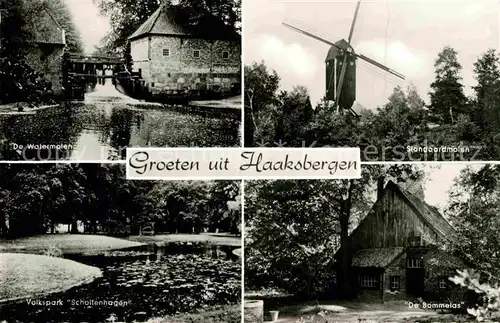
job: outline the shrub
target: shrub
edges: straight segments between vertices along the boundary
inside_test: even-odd
[[[51,257],[62,257],[63,254],[61,249],[54,245],[50,245],[47,249],[43,251],[43,255]]]

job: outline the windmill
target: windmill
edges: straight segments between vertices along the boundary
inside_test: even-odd
[[[361,0],[358,0],[347,41],[342,39],[334,43],[309,32],[284,22],[281,24],[295,31],[327,44],[331,46],[325,59],[326,67],[326,92],[325,97],[327,101],[333,102],[337,110],[344,109],[356,116],[358,115],[352,108],[356,98],[356,60],[359,58],[401,79],[406,79],[403,75],[376,61],[362,54],[356,54],[351,44],[353,34],[355,25],[359,11]]]

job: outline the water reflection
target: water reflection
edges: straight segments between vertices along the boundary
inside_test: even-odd
[[[241,283],[241,262],[232,256],[233,247],[226,247],[191,245],[174,245],[163,247],[151,245],[142,248],[94,254],[67,255],[66,258],[101,268],[104,276],[90,284],[73,288],[66,292],[47,296],[40,300],[55,301],[62,298],[65,302],[65,307],[33,306],[20,302],[0,307],[0,320],[5,319],[9,322],[103,322],[113,315],[121,322],[144,321],[149,318],[202,309],[218,305],[237,303],[240,299]],[[104,302],[112,302],[119,305],[94,305]],[[77,304],[71,300],[79,300]],[[123,306],[118,304],[128,304]]]
[[[109,160],[124,159],[126,147],[183,147],[236,147],[240,145],[238,133],[240,122],[240,113],[220,110],[216,113],[204,111],[198,112],[184,106],[173,106],[163,107],[111,102],[97,102],[93,103],[69,103],[57,107],[39,111],[35,114],[0,116],[0,159],[17,160],[23,159],[22,153],[29,159]],[[12,143],[23,146],[23,152],[12,149]],[[35,146],[40,144],[53,146],[39,148]]]

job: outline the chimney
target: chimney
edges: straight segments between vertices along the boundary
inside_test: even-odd
[[[383,194],[385,178],[384,176],[379,176],[377,180],[377,200],[381,199],[381,198]]]

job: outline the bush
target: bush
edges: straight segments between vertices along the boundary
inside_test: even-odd
[[[45,80],[43,75],[33,70],[23,59],[19,60],[12,57],[2,57],[0,60],[0,100],[5,103],[20,102],[26,102],[30,103],[51,101],[52,86],[49,82]]]

